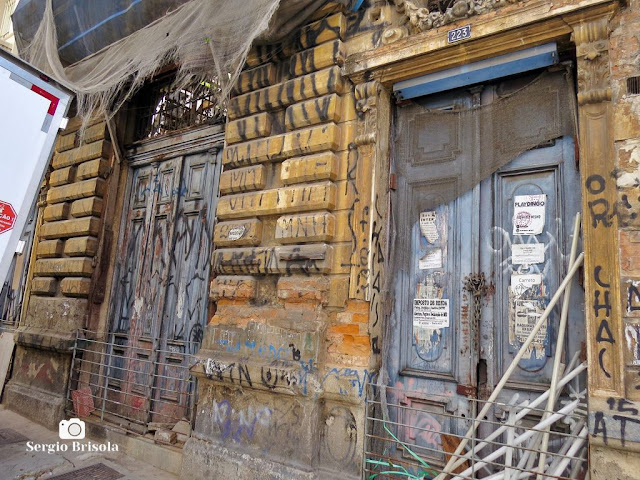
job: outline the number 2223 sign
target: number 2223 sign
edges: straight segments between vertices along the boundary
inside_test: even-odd
[[[471,25],[467,25],[465,26],[450,30],[447,33],[448,39],[448,43],[452,43],[463,40],[469,39],[471,36]]]

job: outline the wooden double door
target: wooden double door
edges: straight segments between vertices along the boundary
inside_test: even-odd
[[[130,179],[118,252],[112,320],[108,356],[108,369],[106,410],[126,420],[141,424],[155,422],[171,424],[188,415],[193,402],[194,388],[189,373],[190,361],[200,346],[207,318],[209,270],[213,243],[213,233],[220,166],[219,148],[201,147],[193,151],[181,151],[174,155],[146,153],[143,158],[131,157]]]

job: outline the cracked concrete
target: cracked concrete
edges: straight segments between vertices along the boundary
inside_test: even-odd
[[[0,445],[0,469],[2,480],[42,480],[97,463],[102,463],[124,475],[120,480],[178,480],[177,476],[144,462],[124,454],[120,446],[118,452],[92,452],[72,451],[72,441],[59,440],[58,433],[50,430],[0,406],[0,429],[12,429],[19,433],[35,444],[66,444],[69,449],[65,452],[43,452],[29,451],[26,441]],[[87,437],[82,443],[102,444],[103,440],[94,440]]]

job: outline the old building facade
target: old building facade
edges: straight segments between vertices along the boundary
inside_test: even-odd
[[[568,271],[575,212],[582,215],[583,280],[575,279],[563,363],[582,350],[588,364],[590,478],[636,478],[640,440],[638,409],[640,238],[638,231],[640,130],[640,3],[602,0],[455,1],[445,9],[408,0],[368,0],[353,11],[329,1],[306,24],[279,44],[253,47],[229,101],[225,125],[211,125],[204,118],[160,136],[139,135],[139,114],[124,112],[113,121],[93,120],[79,141],[80,121],[74,118],[60,135],[41,199],[13,370],[2,403],[52,428],[88,395],[94,432],[123,440],[125,431],[136,433],[181,478],[360,478],[370,449],[365,433],[373,385],[394,387],[398,402],[426,415],[447,411],[458,419],[473,415],[472,402],[487,399],[527,335],[511,308],[511,277],[528,274],[548,291],[539,297],[548,303]],[[557,310],[531,354],[521,362],[508,391],[528,398],[550,383],[560,314]],[[543,244],[543,260],[516,260],[515,195],[540,195],[546,203],[539,232],[532,225],[528,243]],[[416,322],[415,298],[445,301],[440,326]],[[192,425],[189,436],[159,448],[147,432],[168,432],[184,418]],[[437,424],[437,432],[464,435],[465,423]],[[508,153],[513,155],[483,176],[474,171]],[[435,120],[423,116],[433,110],[471,113]],[[487,78],[469,74],[483,69],[504,72]],[[170,94],[156,95],[149,105],[170,101]],[[435,455],[429,461],[442,467],[447,459]],[[500,101],[520,95],[514,107]],[[495,112],[495,117],[470,114],[481,110]],[[547,64],[534,63],[549,51]],[[439,435],[434,449],[445,448]],[[420,422],[420,413],[405,422]]]

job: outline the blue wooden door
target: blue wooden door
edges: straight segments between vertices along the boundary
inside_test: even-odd
[[[556,138],[522,154],[469,191],[457,192],[460,177],[473,174],[492,151],[485,148],[487,132],[500,125],[481,125],[479,115],[444,115],[434,120],[433,110],[456,110],[487,105],[516,86],[504,81],[492,85],[478,86],[416,100],[396,109],[394,166],[398,181],[395,214],[394,312],[390,332],[390,350],[386,363],[391,382],[391,400],[402,407],[398,409],[397,424],[420,427],[398,429],[400,440],[423,450],[417,452],[435,466],[444,462],[443,433],[464,434],[479,402],[488,397],[567,272],[574,214],[580,209],[580,185],[572,137]],[[546,389],[550,381],[560,310],[558,306],[519,366],[501,397],[508,399],[517,391],[521,400]],[[579,285],[573,290],[568,339],[564,355],[567,359],[580,349],[584,339],[583,301]],[[496,407],[488,420],[497,420],[505,413]],[[458,198],[445,204],[437,199],[450,199],[453,191]],[[552,114],[541,122],[556,121]],[[536,99],[532,98],[530,108],[536,108]]]

